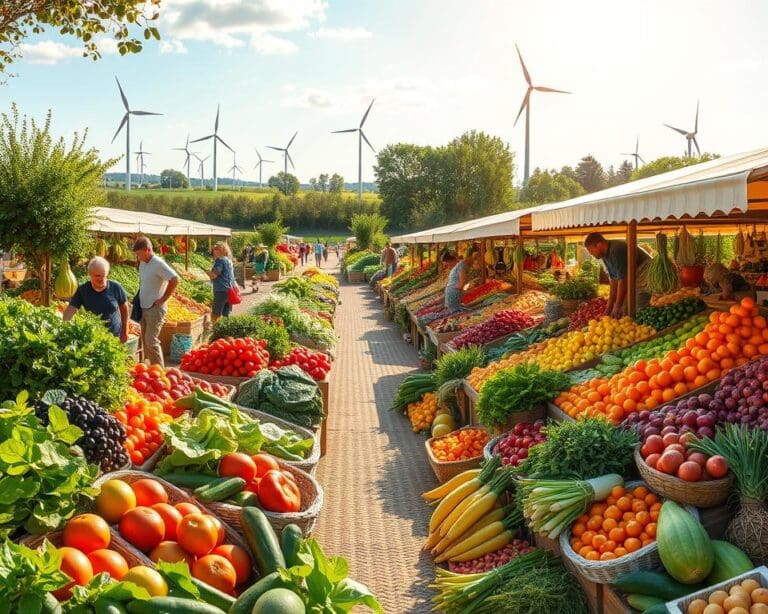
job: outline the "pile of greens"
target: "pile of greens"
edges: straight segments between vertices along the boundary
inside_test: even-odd
[[[233,409],[228,417],[209,409],[203,409],[195,417],[185,416],[173,422],[163,424],[160,428],[170,453],[159,462],[155,470],[158,475],[180,471],[205,472],[215,473],[219,459],[228,453],[239,451],[252,455],[263,451],[283,459],[293,461],[306,459],[314,444],[314,438],[304,439],[296,433],[267,422],[261,422]]]
[[[486,354],[486,364],[498,361],[503,357],[508,354],[520,352],[528,348],[529,346],[542,340],[549,336],[544,330],[538,328],[531,331],[514,333],[509,337],[499,346],[487,349]]]
[[[46,539],[38,551],[6,540],[0,546],[0,595],[4,596],[0,604],[0,614],[9,614],[17,612],[51,612],[55,610],[56,599],[49,593],[69,583],[69,577],[60,570],[62,557],[57,548]]]
[[[616,428],[604,419],[588,418],[583,420],[548,424],[545,428],[547,440],[529,449],[527,458],[518,468],[519,472],[530,478],[553,479],[575,478],[585,480],[612,473],[624,475],[628,467],[633,464],[634,447],[639,443],[635,431]]]
[[[559,371],[542,370],[536,363],[531,364],[522,364],[500,371],[485,383],[477,402],[477,412],[479,421],[489,427],[505,423],[509,414],[532,411],[536,406],[553,399],[563,390],[570,387],[570,379],[567,374]]]
[[[0,340],[0,398],[13,398],[22,390],[27,390],[33,399],[50,389],[61,389],[73,395],[87,398],[106,408],[114,408],[121,405],[128,385],[128,354],[124,345],[110,333],[98,316],[80,310],[70,322],[64,323],[53,309],[32,306],[23,299],[0,299],[0,327],[3,331]]]
[[[247,315],[239,315],[218,319],[213,325],[210,341],[228,337],[237,338],[245,338],[249,337],[266,341],[269,354],[272,361],[279,359],[288,354],[292,348],[287,330],[278,324],[259,316]]]
[[[256,409],[305,427],[312,427],[321,424],[324,415],[322,399],[322,395],[316,382],[297,365],[281,367],[275,371],[265,370],[258,372],[256,376],[242,384],[234,400],[237,404]]]
[[[79,505],[93,497],[99,491],[91,486],[99,474],[97,466],[88,464],[83,456],[73,454],[70,448],[84,434],[81,429],[69,423],[66,413],[54,404],[48,410],[49,423],[46,428],[34,414],[34,409],[27,403],[29,396],[26,391],[21,391],[14,401],[6,401],[0,404],[0,494],[0,538],[7,537],[22,526],[29,533],[42,534],[58,529],[75,514]]]
[[[549,291],[553,295],[563,300],[585,300],[597,297],[597,284],[592,280],[585,276],[579,276],[575,278],[553,286]]]
[[[270,316],[280,318],[293,341],[307,345],[304,341],[309,340],[311,344],[322,349],[327,349],[333,347],[337,340],[332,328],[328,323],[301,310],[301,303],[297,297],[287,294],[276,294],[271,295],[252,309],[251,314],[259,316]]]

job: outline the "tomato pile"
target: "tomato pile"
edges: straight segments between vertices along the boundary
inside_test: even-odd
[[[725,477],[728,472],[727,460],[721,456],[715,456],[709,457],[703,453],[687,449],[688,434],[679,435],[673,431],[668,431],[664,435],[654,434],[648,436],[645,440],[640,451],[647,465],[656,470],[669,475],[674,475],[683,480],[692,482]]]
[[[483,429],[464,429],[458,431],[453,434],[434,439],[430,444],[434,455],[439,462],[448,462],[471,459],[482,455],[484,447],[489,440],[488,432]]]
[[[331,362],[329,357],[323,352],[317,352],[302,346],[293,347],[289,354],[278,360],[273,361],[268,367],[274,371],[282,366],[293,365],[297,365],[304,371],[317,381],[324,380],[331,368]]]
[[[301,493],[292,473],[280,469],[277,460],[271,454],[261,453],[250,456],[244,453],[237,452],[224,455],[219,464],[218,474],[222,477],[241,477],[246,483],[244,490],[258,494],[259,506],[265,510],[278,513],[289,513],[298,512],[301,508]]]
[[[137,392],[129,389],[125,403],[122,410],[115,412],[114,417],[125,426],[127,436],[124,445],[129,454],[132,465],[142,465],[162,444],[163,438],[159,428],[160,424],[172,421],[172,416],[165,412],[162,404],[157,401],[149,401]]]
[[[181,368],[186,371],[208,374],[238,377],[252,377],[260,370],[267,367],[269,363],[269,356],[266,341],[247,338],[234,338],[222,338],[187,353],[182,357]]]
[[[116,523],[121,536],[134,546],[148,555],[153,562],[161,560],[172,562],[186,561],[189,565],[192,576],[228,594],[233,594],[236,587],[249,580],[251,573],[251,559],[246,550],[238,546],[223,543],[226,536],[224,526],[218,518],[203,512],[195,505],[185,502],[172,505],[168,503],[168,494],[159,482],[150,478],[144,478],[130,484],[118,479],[109,480],[103,484],[95,503],[96,513],[109,523]]]

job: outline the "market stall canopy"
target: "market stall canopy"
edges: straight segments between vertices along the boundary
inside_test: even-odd
[[[132,211],[101,207],[96,207],[93,211],[92,220],[88,230],[95,232],[117,234],[139,234],[167,236],[176,235],[230,237],[232,232],[230,228],[218,226],[151,213],[140,211]]]
[[[562,202],[539,207],[531,215],[531,229],[536,232],[564,228],[618,224],[635,221],[641,223],[668,220],[694,219],[698,216],[719,217],[757,212],[764,222],[768,206],[768,147],[758,150],[720,158],[618,186]]]
[[[285,235],[282,235],[282,239],[286,242],[303,242],[303,237],[295,236],[287,234],[283,234]]]
[[[393,243],[416,244],[433,243],[438,241],[433,238],[437,235],[447,236],[453,231],[469,223],[465,221],[460,223],[442,226],[413,233],[391,237]],[[455,239],[440,239],[441,243],[443,241],[447,242]]]

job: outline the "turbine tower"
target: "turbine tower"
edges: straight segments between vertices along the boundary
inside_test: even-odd
[[[331,133],[345,133],[358,132],[358,200],[360,205],[362,205],[362,143],[363,139],[375,154],[376,151],[371,144],[365,135],[362,129],[370,111],[375,99],[372,99],[357,128],[333,131]]]
[[[262,180],[262,167],[264,163],[273,163],[274,161],[263,159],[259,152],[257,148],[255,150],[260,161],[254,166],[254,171],[257,167],[259,170],[259,187],[263,187]]]
[[[665,126],[679,133],[685,137],[687,141],[687,156],[692,158],[692,144],[695,145],[698,155],[701,156],[701,153],[696,137],[698,130],[699,100],[697,100],[694,131],[690,132],[679,128],[677,128],[665,123]]]
[[[526,113],[525,120],[525,148],[524,171],[524,183],[527,184],[529,176],[530,160],[530,117],[531,95],[534,90],[536,91],[550,93],[559,93],[570,94],[571,92],[540,86],[533,86],[530,75],[523,60],[521,53],[517,45],[515,45],[525,79],[528,85],[528,87],[519,111],[513,125],[515,127],[524,109]]]
[[[191,141],[192,142],[201,142],[209,139],[213,139],[213,190],[217,192],[217,142],[219,142],[234,153],[234,150],[224,142],[222,138],[218,136],[219,119],[220,105],[217,107],[217,111],[214,129],[214,133],[210,135]]]
[[[202,190],[204,184],[204,162],[211,157],[210,155],[205,157],[201,159],[200,157],[195,154],[193,154],[195,158],[199,161],[198,169],[200,174],[200,185]]]
[[[143,151],[143,141],[140,141],[140,147],[138,152],[134,152],[136,156],[137,160],[137,166],[139,170],[140,174],[140,186],[143,185],[144,177],[144,171],[146,167],[144,159],[144,155],[151,155],[150,152]]]
[[[126,176],[125,189],[130,191],[131,187],[130,158],[131,156],[130,147],[130,115],[140,116],[147,115],[163,115],[160,113],[141,111],[137,111],[131,110],[128,101],[120,84],[119,80],[115,77],[123,104],[125,109],[125,113],[117,130],[111,142],[113,142],[125,125],[126,129]]]
[[[233,166],[229,170],[232,174],[232,186],[234,191],[236,183],[236,173],[242,174],[243,170],[237,165],[236,158],[236,154],[237,153],[233,152]]]
[[[274,146],[267,146],[267,147],[275,150],[284,152],[284,172],[287,173],[287,169],[288,161],[290,161],[292,168],[296,169],[293,161],[290,156],[289,149],[291,145],[298,133],[299,132],[295,132],[295,133],[288,143],[285,148],[282,148]]]
[[[189,136],[188,134],[185,146],[182,148],[173,148],[173,150],[180,151],[184,151],[186,155],[184,164],[186,167],[188,184],[188,188],[191,189],[192,187],[190,173],[190,166],[191,158],[198,152],[190,152],[188,148],[189,142]]]
[[[639,167],[638,161],[645,164],[644,160],[639,154],[639,137],[637,137],[636,143],[636,147],[634,153],[622,153],[619,155],[633,157],[634,159],[634,167],[636,171]]]

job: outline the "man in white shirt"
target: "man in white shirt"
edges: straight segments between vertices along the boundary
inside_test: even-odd
[[[179,282],[178,275],[163,259],[153,253],[153,247],[151,241],[146,237],[138,237],[134,243],[133,250],[140,263],[139,268],[140,280],[139,299],[142,312],[141,323],[141,331],[145,357],[153,364],[164,366],[164,361],[159,336],[168,309],[166,303],[173,294]]]

